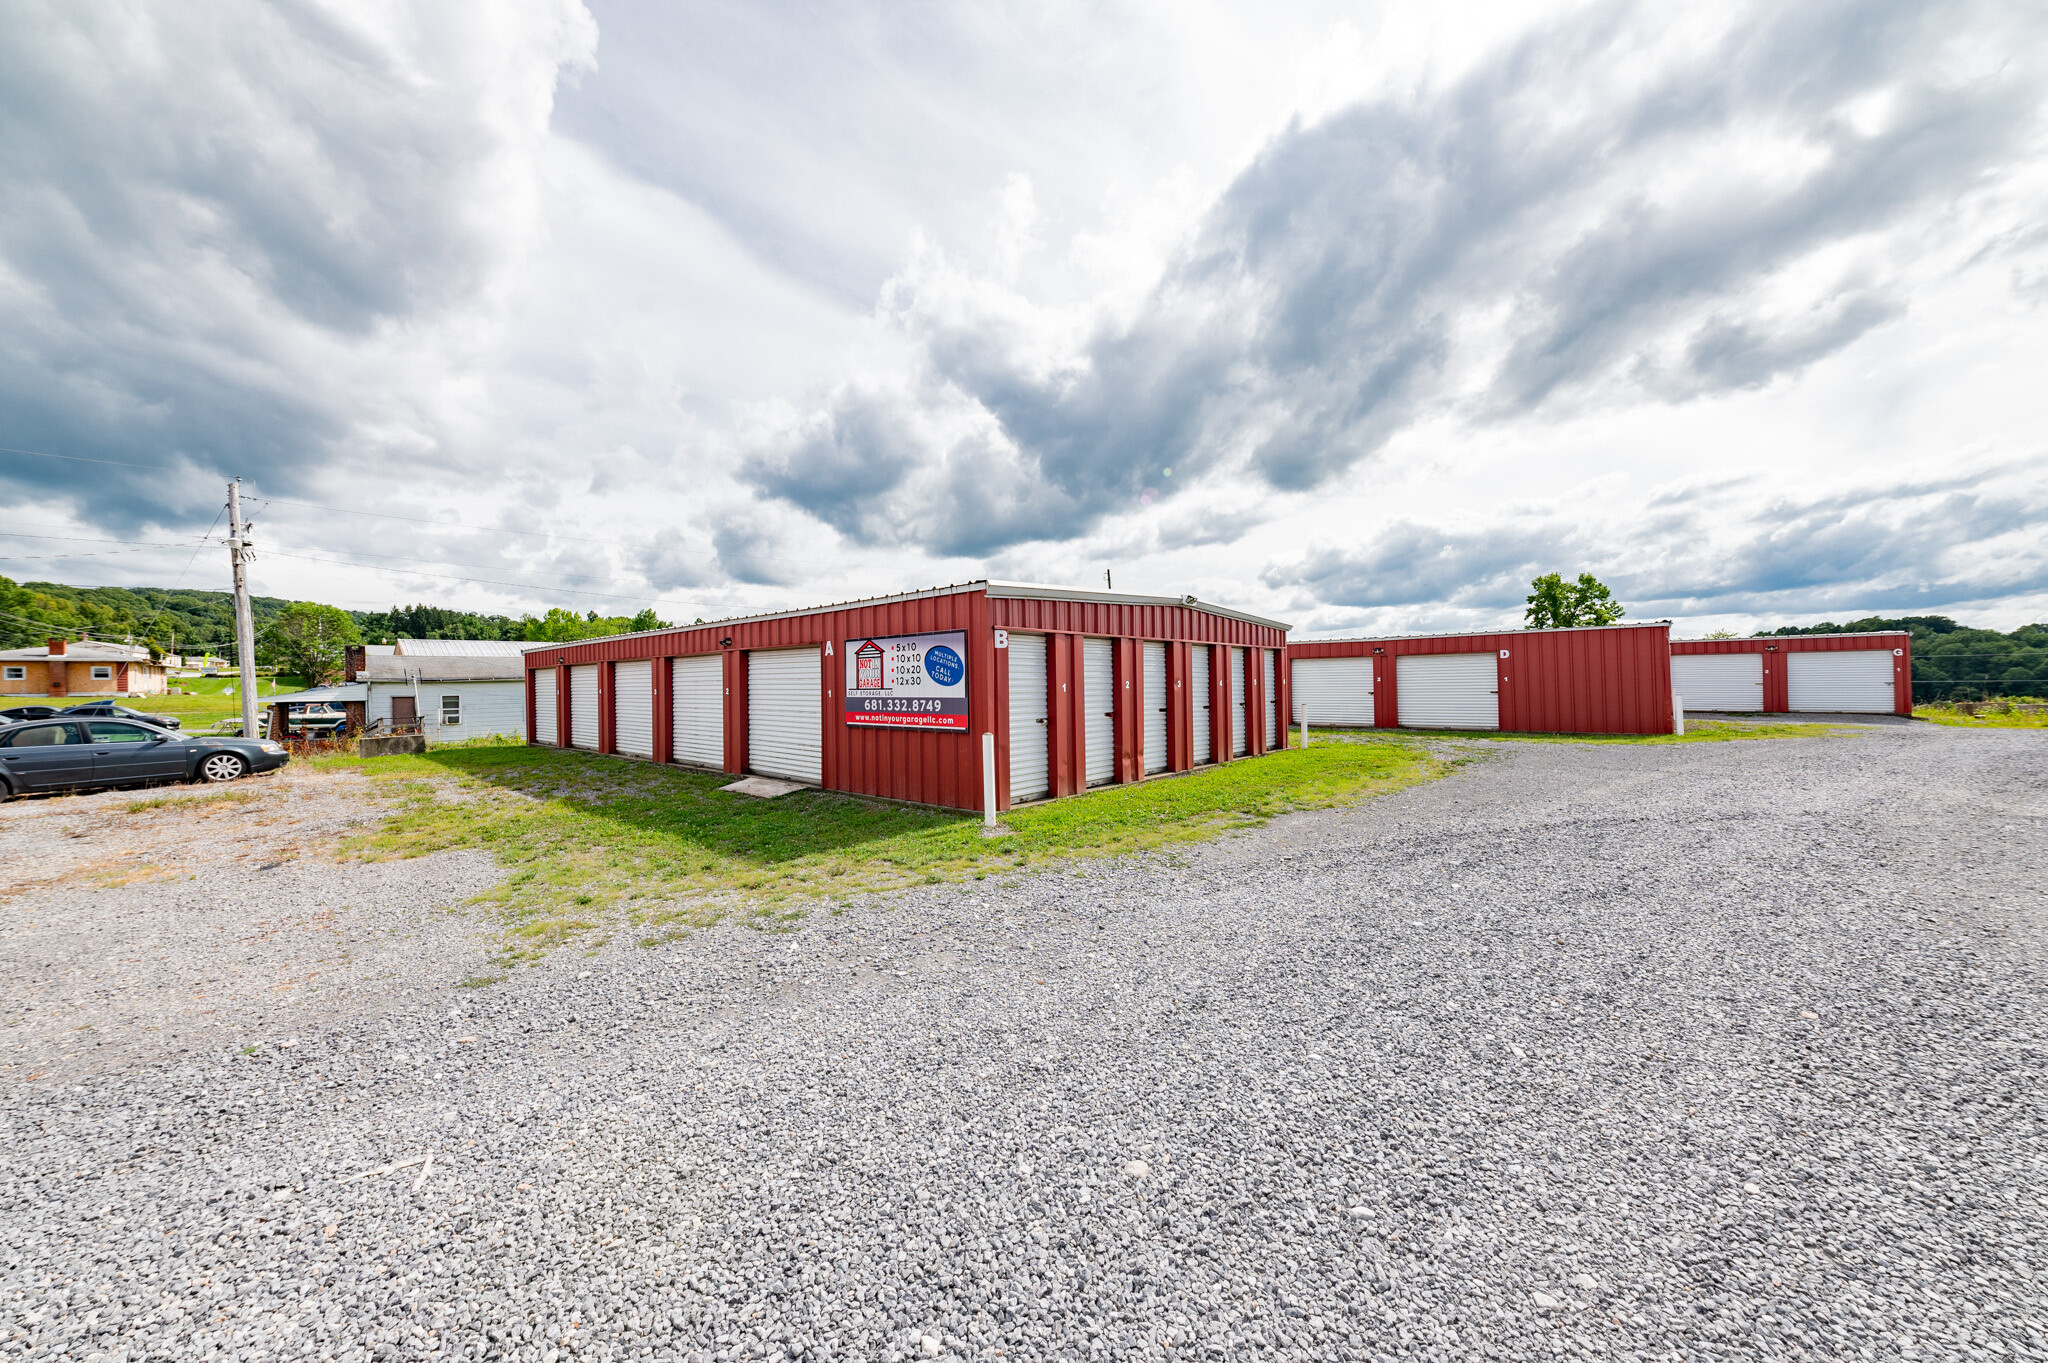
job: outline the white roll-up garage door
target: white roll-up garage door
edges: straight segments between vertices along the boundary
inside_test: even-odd
[[[672,659],[672,738],[671,761],[722,770],[724,766],[725,698],[723,656],[715,654]]]
[[[1291,663],[1293,720],[1299,724],[1305,713],[1311,727],[1371,727],[1375,724],[1374,707],[1373,658],[1363,657],[1299,658]]]
[[[1111,783],[1115,778],[1115,704],[1113,650],[1110,639],[1083,638],[1083,694],[1085,779],[1089,786]]]
[[[1048,680],[1046,639],[1044,635],[1008,633],[1009,773],[1010,801],[1014,804],[1045,798],[1050,790],[1048,753],[1049,747],[1047,692]]]
[[[1672,686],[1688,711],[1759,712],[1763,710],[1763,655],[1759,653],[1722,653],[1712,654],[1674,655],[1671,659]]]
[[[1865,713],[1891,713],[1895,710],[1894,677],[1895,658],[1889,649],[1789,653],[1786,657],[1788,672],[1788,703],[1791,711]]]
[[[1143,770],[1148,774],[1162,772],[1168,768],[1168,701],[1166,647],[1162,641],[1145,641],[1142,646],[1143,690]]]
[[[820,649],[813,647],[748,653],[748,768],[755,773],[813,784],[822,782],[822,674]]]
[[[654,753],[653,664],[652,660],[619,661],[614,668],[615,708],[614,746],[618,753],[651,759]]]
[[[1401,656],[1397,659],[1398,721],[1402,727],[1441,729],[1498,729],[1498,673],[1495,653],[1481,653]]]
[[[559,746],[557,702],[557,672],[553,667],[536,670],[533,674],[534,686],[534,742],[552,746]]]
[[[1202,643],[1191,646],[1191,657],[1192,761],[1195,766],[1213,761],[1213,739],[1211,673],[1211,647]]]
[[[1247,751],[1246,681],[1246,649],[1233,647],[1230,651],[1230,713],[1231,717],[1230,750],[1233,756],[1244,755]]]
[[[1264,744],[1269,752],[1279,747],[1276,651],[1272,650],[1262,650],[1263,667]]]
[[[578,665],[570,668],[570,714],[571,724],[570,745],[575,748],[594,751],[598,748],[600,690],[598,665]]]

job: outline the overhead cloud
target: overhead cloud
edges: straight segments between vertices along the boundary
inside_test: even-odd
[[[855,382],[755,454],[742,474],[753,485],[872,543],[937,542],[963,553],[1085,533],[1103,518],[1220,475],[1283,491],[1315,488],[1350,469],[1426,414],[1496,423],[1603,402],[1671,401],[1767,385],[1836,352],[1902,312],[1901,262],[1876,245],[1891,231],[1920,232],[2039,132],[2038,70],[1985,42],[2002,20],[1988,5],[1934,3],[1761,6],[1733,21],[1672,26],[1669,11],[1603,6],[1530,34],[1449,87],[1406,100],[1369,101],[1281,134],[1229,188],[1133,318],[1090,319],[1043,308],[928,251],[893,284],[885,311],[920,348],[918,381],[890,388]],[[2016,39],[2039,22],[2005,14]]]

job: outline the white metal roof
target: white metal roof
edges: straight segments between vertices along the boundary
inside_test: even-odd
[[[410,657],[521,657],[526,651],[547,646],[543,641],[465,640],[455,639],[399,639],[395,647],[395,655]]]
[[[150,650],[144,646],[97,640],[69,641],[63,654],[55,656],[64,661],[74,661],[150,663]],[[0,651],[0,658],[9,661],[43,661],[53,657],[46,646]]]
[[[1674,643],[1708,642],[1725,643],[1748,642],[1797,638],[1845,638],[1910,637],[1910,631],[1900,630],[1880,631],[1830,632],[1807,634],[1782,635],[1774,633],[1763,635],[1740,636],[1716,639],[1707,638],[1687,639],[1673,639]]]
[[[1405,634],[1373,634],[1307,638],[1291,642],[1299,644],[1388,642],[1415,639],[1475,637],[1511,634],[1552,634],[1572,632],[1587,632],[1664,627],[1670,627],[1669,619],[1620,623],[1601,626],[1574,626],[1539,628],[1509,626],[1448,631]]]
[[[415,679],[430,682],[485,681],[523,682],[525,667],[523,655],[430,657],[394,656],[368,658],[358,673],[358,680],[382,683],[405,683]]]
[[[992,598],[1065,600],[1113,604],[1175,606],[1286,631],[1292,626],[1203,601],[1192,596],[1170,597],[1094,591],[1045,585],[978,580],[970,582],[793,609],[726,618],[647,631],[638,631],[556,643],[532,643],[521,646],[526,653],[549,650],[561,650],[623,639],[672,634],[694,629],[722,628],[833,611],[856,609],[980,590]]]

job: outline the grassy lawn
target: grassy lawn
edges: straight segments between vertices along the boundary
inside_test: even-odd
[[[1982,713],[1974,716],[1960,713],[1947,707],[1916,707],[1913,712],[1914,717],[1947,727],[1973,728],[2048,729],[2048,714],[2000,713]]]
[[[120,702],[140,711],[177,717],[186,729],[196,731],[210,726],[219,720],[241,717],[241,700],[238,688],[234,694],[227,694],[228,688],[238,686],[237,678],[180,678],[173,683],[181,689],[192,689],[197,695],[161,695]],[[260,679],[259,699],[306,690],[300,678],[287,675]]]
[[[1376,729],[1328,730],[1311,726],[1310,747],[1326,738],[1351,742],[1409,742],[1452,738],[1515,742],[1644,745],[1659,745],[1828,736],[1850,733],[1854,730],[1830,723],[1714,721],[1688,721],[1685,734],[1620,735],[1529,733],[1486,730],[1382,730]]]
[[[506,881],[479,900],[501,910],[507,932],[503,963],[532,959],[564,941],[632,930],[647,945],[736,914],[759,926],[778,927],[820,904],[924,883],[963,882],[1095,856],[1171,847],[1255,826],[1280,813],[1325,807],[1385,793],[1442,775],[1449,765],[1417,747],[1393,744],[1329,744],[1017,810],[1006,817],[1007,837],[982,837],[979,818],[809,790],[767,801],[721,792],[732,777],[516,745],[486,743],[397,758],[312,758],[315,765],[360,768],[395,805],[384,826],[349,843],[347,853],[365,859],[404,858],[455,848],[489,850],[510,870]]]

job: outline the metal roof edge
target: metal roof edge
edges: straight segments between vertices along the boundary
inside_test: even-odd
[[[1897,637],[1912,638],[1910,631],[1849,631],[1788,635],[1772,634],[1741,636],[1729,638],[1702,638],[1674,639],[1673,643],[1718,643],[1759,642],[1776,639],[1860,638]]]
[[[992,598],[1049,599],[1100,602],[1110,604],[1137,604],[1179,606],[1288,632],[1290,625],[1186,597],[1163,597],[1086,591],[1035,584],[997,582],[983,579],[962,583],[802,608],[717,619],[694,624],[537,645],[524,651],[523,657],[621,640],[675,635],[699,629],[716,629],[808,615],[881,606],[907,601],[982,590]]]
[[[991,598],[1060,600],[1109,604],[1149,605],[1187,608],[1289,632],[1292,625],[1200,600],[1192,596],[1173,597],[1096,591],[1039,584],[991,582],[982,584]]]
[[[1568,633],[1625,630],[1630,629],[1670,629],[1670,622],[1659,620],[1597,626],[1575,626],[1537,629],[1524,627],[1517,627],[1408,634],[1381,634],[1295,640],[1289,642],[1301,644],[1390,642],[1398,640],[1494,636],[1512,634],[1551,635]]]

